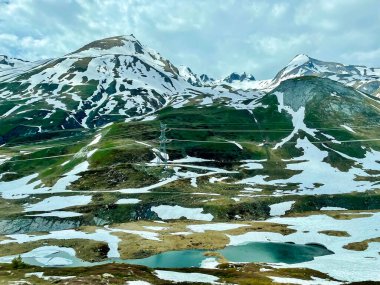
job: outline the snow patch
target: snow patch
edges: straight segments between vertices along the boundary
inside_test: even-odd
[[[333,207],[327,206],[329,207],[323,207],[319,210],[324,211],[336,211],[347,210],[346,208],[338,207]]]
[[[33,204],[27,204],[26,203],[24,212],[44,212],[56,210],[74,206],[79,206],[86,205],[90,203],[92,199],[92,196],[78,195],[75,196],[56,196],[50,197],[45,199],[40,202]]]
[[[52,188],[54,189],[61,190],[66,190],[70,183],[74,182],[75,181],[80,177],[76,174],[78,174],[82,172],[87,170],[89,166],[89,163],[86,161],[83,162],[77,165],[70,171],[65,174],[64,175],[63,177],[58,180]]]
[[[185,282],[204,283],[208,283],[215,284],[215,282],[220,278],[211,275],[199,273],[186,273],[170,271],[158,270],[154,271],[158,278],[161,279],[174,282]]]
[[[296,202],[294,201],[285,201],[287,202],[276,203],[278,204],[273,204],[269,206],[270,208],[270,215],[273,216],[280,216],[285,215],[286,212],[291,209],[292,205]]]
[[[349,131],[353,133],[356,133],[352,128],[346,125],[341,125],[341,127],[342,127]]]
[[[302,130],[312,136],[315,136],[315,131],[317,130],[310,129],[306,126],[304,122],[305,114],[305,107],[301,106],[298,110],[294,111],[290,106],[285,106],[284,103],[283,93],[281,92],[274,92],[274,95],[276,95],[279,104],[278,106],[278,110],[280,113],[283,109],[287,112],[292,116],[292,120],[293,126],[294,128],[292,132],[280,142],[275,145],[274,149],[276,149],[282,146],[293,138],[293,136],[299,132],[301,130]]]
[[[159,205],[161,206],[157,206],[151,207],[151,211],[157,213],[158,217],[165,220],[170,219],[181,219],[179,218],[184,217],[187,219],[197,220],[210,221],[214,218],[213,217],[212,215],[208,213],[207,214],[203,213],[203,208],[186,208],[179,206]]]
[[[22,234],[7,235],[9,239],[0,241],[0,245],[12,243],[23,243],[51,239],[65,240],[72,239],[88,239],[98,241],[106,242],[110,249],[107,255],[109,258],[116,257],[120,257],[118,250],[118,243],[121,241],[118,237],[111,235],[111,231],[103,229],[97,229],[92,233],[81,232],[80,230],[69,230],[53,231],[47,234],[36,235]]]
[[[155,231],[159,231],[168,229],[167,227],[153,226],[143,226],[144,228]]]
[[[229,142],[236,145],[239,149],[243,149],[244,148],[240,145],[242,144],[240,144],[235,141],[227,141]]]
[[[97,135],[96,135],[94,139],[93,138],[93,142],[92,140],[88,145],[89,146],[95,145],[96,144],[101,140],[102,136],[103,135],[99,134]]]
[[[31,215],[27,215],[25,216],[43,217],[55,217],[64,218],[75,217],[82,216],[82,214],[80,213],[65,211],[54,211],[52,212],[44,213]]]
[[[211,160],[200,158],[193,157],[189,156],[184,157],[186,158],[177,159],[169,162],[176,163],[189,163],[200,162],[204,162],[211,161]]]
[[[119,199],[115,204],[121,205],[124,204],[136,204],[140,202],[142,200],[134,198],[130,198],[128,199]]]
[[[218,268],[216,267],[220,264],[219,263],[216,259],[216,258],[211,257],[209,258],[205,258],[207,259],[202,260],[200,267],[201,268],[211,269]]]

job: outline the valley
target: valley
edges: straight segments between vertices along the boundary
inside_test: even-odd
[[[230,284],[307,284],[346,284],[368,281],[380,281],[377,269],[380,265],[380,130],[379,69],[321,61],[299,54],[271,80],[258,81],[251,75],[232,74],[226,78],[215,80],[206,75],[196,75],[189,68],[177,67],[157,52],[143,45],[132,35],[98,40],[62,57],[36,62],[6,59],[0,62],[0,258],[2,284],[23,279],[32,284],[50,284],[55,281],[64,284],[93,284],[94,280],[108,284],[166,284],[173,281]],[[152,258],[175,251],[185,253],[200,249],[195,258],[195,264],[185,265],[185,257],[178,257],[178,266],[144,264],[132,265],[136,260]],[[258,248],[251,249],[254,259],[243,260],[227,254],[229,249],[253,244],[260,247],[262,254],[255,257]],[[321,252],[303,260],[299,252],[287,260],[287,247]],[[19,255],[26,264],[16,270],[11,264]]]

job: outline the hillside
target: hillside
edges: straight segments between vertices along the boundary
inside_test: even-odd
[[[267,266],[278,276],[297,277],[302,266],[305,278],[319,278],[325,281],[357,281],[376,280],[376,269],[379,261],[376,244],[380,204],[380,104],[376,82],[380,82],[377,69],[321,62],[303,55],[295,58],[271,80],[257,82],[252,74],[233,74],[217,81],[206,75],[199,76],[186,66],[177,67],[157,52],[143,45],[132,35],[98,40],[62,57],[36,62],[22,62],[0,71],[0,195],[0,245],[9,245],[9,252],[0,249],[0,260],[6,261],[7,255],[28,254],[43,246],[53,246],[67,262],[89,262],[147,258],[167,251],[192,249],[215,250],[248,242],[292,242],[298,245],[319,244],[333,252],[299,263],[283,265],[283,270],[264,264],[241,265],[248,271],[253,270],[267,283],[271,280],[260,268]],[[207,270],[227,282],[243,282],[245,274],[222,263],[218,269]],[[341,269],[342,258],[348,260],[347,265],[363,264],[363,275],[347,275],[347,269]],[[217,265],[226,261],[223,257],[210,255]],[[45,258],[49,260],[51,252],[47,251]],[[358,250],[359,244],[368,246]]]

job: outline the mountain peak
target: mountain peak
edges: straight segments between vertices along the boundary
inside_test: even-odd
[[[323,78],[328,78],[334,81],[337,81],[345,85],[354,86],[359,91],[379,97],[380,91],[380,69],[363,66],[352,65],[348,65],[335,62],[324,61],[312,58],[305,54],[299,54],[292,59],[287,66],[284,67],[275,77],[272,81],[272,87],[278,85],[279,83],[288,79],[305,76],[315,76]]]
[[[298,54],[292,59],[282,71],[280,71],[282,77],[283,76],[293,72],[298,69],[307,65],[312,67],[313,63],[313,59],[307,55],[305,54]],[[278,75],[274,78],[276,79],[278,76]]]
[[[182,77],[188,82],[192,84],[195,84],[199,82],[199,78],[198,77],[189,67],[184,65],[180,65],[178,68],[178,72],[181,77]]]
[[[129,35],[124,35],[111,37],[97,40],[85,45],[79,49],[74,52],[69,54],[70,55],[76,54],[87,55],[115,54],[132,54],[130,53],[144,54],[143,49],[144,49],[142,45],[136,38],[133,34]]]
[[[311,60],[313,59],[308,56],[309,55],[303,54],[298,54],[292,59],[288,65],[288,66],[292,66],[295,67],[303,65],[307,63]]]
[[[201,74],[200,76],[200,80],[204,83],[206,83],[214,81],[214,78],[210,77],[206,74]]]
[[[128,35],[125,35],[115,36],[117,39],[117,37],[122,38],[126,39],[124,40],[137,41],[136,37],[132,34]]]
[[[228,76],[223,79],[223,81],[230,83],[234,82],[235,81],[254,81],[255,79],[255,78],[252,74],[248,74],[245,72],[241,73],[243,74],[236,73],[238,72],[233,72]]]

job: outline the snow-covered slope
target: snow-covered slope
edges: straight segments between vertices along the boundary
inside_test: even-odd
[[[273,82],[270,80],[256,80],[254,76],[251,74],[244,72],[242,74],[236,73],[238,72],[234,72],[223,78],[216,80],[209,80],[204,82],[206,82],[210,85],[217,86],[226,86],[231,88],[235,90],[267,90],[268,86]]]
[[[271,86],[277,86],[282,81],[292,78],[304,76],[316,76],[330,79],[351,87],[368,94],[380,97],[380,68],[371,68],[363,66],[353,65],[347,65],[339,63],[321,61],[310,57],[304,54],[299,54],[291,62],[276,75],[271,84]]]
[[[189,67],[182,65],[178,67],[179,73],[179,75],[183,78],[188,82],[196,86],[201,86],[202,84],[202,83],[199,77],[194,73],[192,71]]]
[[[235,80],[230,83],[218,83],[218,85],[221,84],[226,84],[237,90],[239,89],[244,90],[258,90],[269,91],[271,87],[272,81],[273,80]]]
[[[132,35],[109,38],[93,42],[68,55],[40,62],[30,63],[4,70],[0,75],[0,101],[7,101],[8,106],[1,114],[2,118],[13,116],[22,112],[29,113],[29,110],[39,111],[41,116],[50,122],[52,116],[58,112],[70,113],[57,123],[64,128],[73,126],[86,128],[103,124],[111,119],[113,115],[121,115],[127,118],[148,114],[166,105],[172,96],[181,92],[188,84],[185,79],[180,76],[178,69],[152,49],[142,46]],[[57,121],[53,121],[54,126]]]
[[[28,62],[21,59],[10,57],[9,57],[5,55],[0,55],[0,70],[4,69],[8,69],[14,67],[19,67],[23,65]]]

